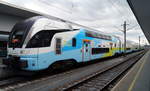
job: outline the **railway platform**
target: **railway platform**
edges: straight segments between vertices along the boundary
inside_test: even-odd
[[[150,63],[150,49],[140,60],[139,62],[135,64],[133,68],[132,67],[130,71],[129,69],[129,71],[117,84],[112,90],[113,91],[150,91],[150,71],[149,73],[150,65],[149,67]]]

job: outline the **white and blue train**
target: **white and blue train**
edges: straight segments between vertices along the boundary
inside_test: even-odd
[[[120,38],[110,35],[100,33],[90,30],[82,28],[78,29],[72,30],[69,25],[62,21],[51,19],[46,18],[42,16],[38,16],[23,21],[16,24],[12,30],[10,36],[9,35],[8,49],[8,53],[7,58],[3,60],[3,63],[7,65],[11,65],[13,67],[17,67],[23,70],[33,71],[37,71],[46,69],[50,67],[52,65],[59,63],[72,62],[76,63],[77,62],[85,62],[96,59],[112,56],[118,54],[124,53],[123,44]],[[127,51],[130,52],[136,49],[136,47],[132,47],[132,46],[128,47],[127,45]]]

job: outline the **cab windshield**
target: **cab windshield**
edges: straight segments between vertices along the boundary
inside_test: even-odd
[[[70,31],[66,29],[60,29],[58,30],[43,30],[37,33],[31,38],[26,47],[27,48],[36,48],[45,47],[49,47],[51,44],[52,39],[55,34],[61,32]]]
[[[30,29],[33,24],[33,21],[29,21],[27,22],[23,22],[16,24],[12,30],[12,31],[9,38],[9,43],[8,44],[11,49],[11,47],[14,48],[21,48],[26,37]]]

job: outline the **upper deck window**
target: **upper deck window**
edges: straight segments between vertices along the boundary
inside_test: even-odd
[[[51,45],[51,41],[53,37],[56,33],[68,31],[69,30],[64,30],[66,29],[62,30],[43,30],[39,32],[36,33],[30,40],[26,47],[27,48],[32,48],[45,47],[49,47]]]
[[[73,38],[72,41],[72,46],[75,47],[76,47],[76,38]]]
[[[111,36],[100,34],[93,32],[88,32],[90,31],[86,32],[86,36],[89,37],[98,38],[107,40],[111,40]]]

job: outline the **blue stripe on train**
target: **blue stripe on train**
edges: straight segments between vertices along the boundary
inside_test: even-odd
[[[70,59],[74,59],[78,62],[82,62],[82,54],[81,50],[82,46],[82,39],[88,39],[94,41],[94,45],[92,46],[97,47],[98,47],[98,45],[102,43],[101,40],[103,39],[97,39],[89,37],[86,37],[85,34],[85,30],[81,29],[79,33],[74,36],[75,37],[72,37],[77,39],[77,44],[76,42],[77,46],[76,47],[72,47],[72,45],[68,45],[68,44],[72,44],[72,39],[66,42],[66,46],[65,44],[62,48],[62,54],[60,55],[55,54],[54,50],[53,52],[44,53],[37,55],[39,56],[35,55],[27,55],[21,56],[21,59],[26,60],[28,60],[28,68],[25,68],[25,70],[40,70],[48,68],[49,66],[50,65],[56,61],[61,60]],[[91,55],[91,59],[95,59],[100,58],[105,54],[99,54],[95,55]],[[114,37],[112,41],[116,42],[117,41]],[[83,61],[87,61],[89,60],[85,60]],[[109,40],[104,40],[107,41]]]

